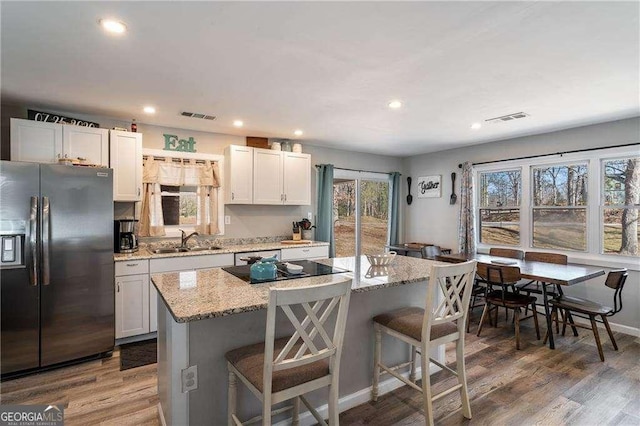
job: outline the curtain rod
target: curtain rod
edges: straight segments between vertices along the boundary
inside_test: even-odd
[[[176,157],[167,156],[167,157],[148,154],[144,154],[142,159],[147,159],[152,156],[154,160],[158,160],[161,162],[166,161],[167,158],[170,158],[172,162],[187,164],[188,166],[193,159],[180,158]],[[206,160],[195,159],[195,163],[198,164],[206,164]],[[212,160],[208,160],[212,163],[216,163],[218,161]]]
[[[394,172],[382,172],[366,170],[362,170],[346,168],[338,167],[334,167],[334,169],[341,170],[359,172],[372,173],[385,174],[389,175],[390,174]],[[315,168],[318,168],[322,165],[315,165]]]
[[[582,152],[597,151],[602,149],[621,148],[628,146],[640,145],[640,143],[629,143],[621,145],[607,146],[596,148],[575,149],[572,151],[563,151],[553,152],[549,154],[529,155],[525,157],[506,158],[502,160],[488,161],[482,161],[478,163],[472,163],[473,166],[478,166],[482,164],[501,163],[505,161],[523,160],[527,160],[531,158],[547,157],[551,155],[557,155],[572,154],[578,152]],[[462,168],[462,164],[458,164],[458,168],[461,169]]]
[[[552,153],[518,157],[506,159],[491,161],[472,163],[473,166],[478,165],[497,163],[509,161],[529,159],[550,156],[557,155],[561,155],[573,153],[586,152],[599,150],[616,148],[640,145],[640,143],[633,143],[629,144],[625,144],[605,147],[600,147],[583,149],[577,150],[563,151]],[[462,164],[458,164],[458,168],[462,168]]]

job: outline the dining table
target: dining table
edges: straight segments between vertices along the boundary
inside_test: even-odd
[[[478,253],[470,254],[457,253],[453,254],[442,254],[436,257],[436,260],[453,263],[457,263],[472,260],[482,263],[497,266],[519,266],[521,278],[541,282],[544,309],[547,322],[547,330],[549,338],[549,347],[555,350],[547,288],[547,284],[555,285],[559,293],[562,294],[562,287],[576,284],[604,275],[605,271],[599,267],[570,263],[566,265],[501,257]]]
[[[394,251],[400,255],[409,256],[412,254],[417,254],[419,258],[422,253],[422,247],[427,246],[434,245],[432,244],[410,243],[400,243],[398,244],[394,244],[386,245],[385,248],[391,251]],[[441,254],[451,254],[451,249],[447,248],[441,248]]]

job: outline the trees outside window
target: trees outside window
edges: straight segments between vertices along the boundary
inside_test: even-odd
[[[521,170],[507,170],[484,173],[480,173],[479,178],[479,205],[480,241],[487,244],[506,245],[520,245],[520,214],[521,192]]]
[[[638,228],[640,197],[640,157],[607,160],[603,161],[602,197],[603,241],[603,253],[616,253],[633,256],[639,256],[639,243]]]
[[[532,168],[532,198],[533,248],[551,248],[583,251],[587,251],[587,188],[588,168],[587,163],[581,164],[544,166]]]

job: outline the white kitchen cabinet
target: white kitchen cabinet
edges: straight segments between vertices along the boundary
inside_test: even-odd
[[[139,274],[116,277],[116,304],[115,317],[116,321],[115,332],[116,339],[134,336],[149,333],[149,325],[150,321],[149,312],[149,274]]]
[[[114,201],[141,201],[142,197],[142,134],[131,132],[110,130],[110,167],[114,170],[113,175],[113,192]]]
[[[311,247],[307,246],[303,247],[281,248],[281,261],[306,260],[325,259],[329,257],[329,246],[327,245],[325,246],[313,246]]]
[[[264,149],[254,149],[253,164],[253,204],[273,204],[280,205],[284,203],[283,180],[283,156],[281,151],[277,151]]]
[[[149,271],[149,260],[142,259],[140,260],[126,260],[115,262],[116,306],[115,320],[116,324],[116,339],[141,335],[157,331],[157,291],[150,280]]]
[[[12,118],[11,123],[11,160],[42,163],[57,163],[58,158],[85,158],[91,164],[109,166],[109,133],[108,129],[93,128],[71,125],[67,125]]]
[[[228,189],[225,195],[225,203],[230,204],[281,205],[311,205],[311,156],[307,154],[280,151],[231,145],[225,149],[225,181]]]
[[[109,129],[95,128],[71,125],[61,125],[63,137],[63,157],[74,158],[85,158],[88,164],[100,165],[105,167],[109,167]]]
[[[283,152],[283,184],[284,204],[291,205],[311,205],[311,193],[310,189],[311,183],[311,159],[309,154],[296,153],[290,152]]]
[[[167,272],[191,270],[212,268],[230,266],[234,266],[234,256],[231,252],[226,254],[204,255],[197,255],[178,257],[159,258],[151,259],[149,267],[151,273],[162,273]]]
[[[21,161],[43,163],[56,163],[59,155],[63,155],[63,144],[62,125],[54,123],[40,122],[29,120],[11,118],[10,122],[11,158],[12,161]]]
[[[231,145],[225,149],[225,181],[227,188],[225,192],[225,200],[226,204],[253,204],[253,148],[244,146],[239,146]]]

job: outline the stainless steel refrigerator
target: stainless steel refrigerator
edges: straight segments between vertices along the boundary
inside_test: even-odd
[[[114,292],[112,170],[106,169],[1,161],[0,166],[0,368],[3,377],[97,355],[108,354],[114,348]]]

